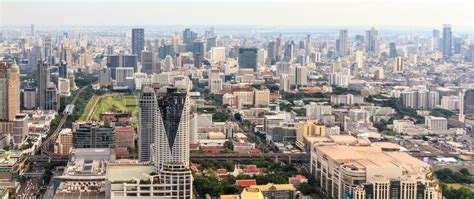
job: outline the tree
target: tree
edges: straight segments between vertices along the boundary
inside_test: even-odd
[[[234,145],[232,141],[225,141],[224,144],[224,148],[226,149],[233,150],[234,149]]]
[[[235,112],[234,117],[237,121],[241,121],[242,117],[241,119],[241,114],[240,113],[236,113]]]
[[[220,122],[224,122],[229,120],[230,118],[229,114],[222,112],[215,112],[212,116],[213,121]]]

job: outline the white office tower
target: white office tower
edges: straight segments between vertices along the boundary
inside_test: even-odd
[[[145,87],[142,91],[140,102],[140,110],[139,145],[141,149],[139,149],[140,158],[143,158],[147,150],[152,150],[151,158],[156,168],[157,173],[159,174],[161,183],[172,185],[172,198],[176,198],[183,199],[192,198],[192,174],[189,168],[190,110],[190,100],[186,92],[181,92],[174,88],[169,87],[164,90],[157,91],[153,88],[149,87]],[[153,147],[149,146],[153,143]]]
[[[395,74],[399,73],[403,73],[404,67],[404,61],[402,57],[396,57],[393,64],[393,68],[392,72]]]
[[[65,78],[58,78],[58,82],[59,94],[62,96],[69,96],[71,95],[70,88],[70,83],[69,79]]]
[[[464,107],[464,100],[465,90],[461,90],[463,91],[459,92],[459,111],[458,120],[461,122],[465,122]]]
[[[173,64],[173,60],[171,56],[169,55],[167,55],[164,60],[164,71],[166,72],[170,72],[172,71],[174,67]]]
[[[357,50],[355,54],[355,61],[357,65],[357,66],[360,70],[363,66],[364,61],[363,56],[363,52],[359,50]]]
[[[297,66],[295,72],[295,83],[297,87],[297,88],[307,86],[308,82],[307,84],[308,75],[308,71],[307,67],[301,66]]]
[[[226,58],[226,56],[225,47],[212,47],[211,50],[211,59],[213,63],[221,63],[225,62]]]
[[[257,62],[259,66],[265,66],[265,61],[267,57],[267,53],[265,49],[261,48],[260,48],[257,53]]]
[[[282,74],[280,77],[280,84],[279,86],[280,90],[284,91],[285,92],[289,92],[291,89],[291,80],[290,75],[286,74]]]
[[[348,87],[349,85],[350,76],[342,73],[332,73],[330,74],[329,75],[329,83],[332,85],[340,87]]]
[[[209,80],[209,88],[211,93],[215,94],[219,94],[223,88],[223,83],[222,79],[218,78],[213,78]]]

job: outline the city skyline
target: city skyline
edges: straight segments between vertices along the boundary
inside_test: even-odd
[[[284,0],[273,2],[262,0],[256,2],[242,1],[204,1],[200,2],[189,0],[182,0],[174,2],[168,1],[144,1],[134,2],[127,0],[115,2],[104,0],[100,1],[78,0],[73,0],[65,2],[53,1],[21,1],[17,2],[7,0],[0,3],[1,14],[0,19],[2,26],[35,24],[42,25],[69,25],[73,26],[90,25],[137,25],[141,26],[154,25],[224,25],[287,26],[332,26],[336,25],[340,27],[349,26],[382,26],[386,27],[393,26],[436,26],[441,23],[448,23],[454,26],[472,29],[474,4],[468,1],[462,0],[448,2],[444,1],[431,1],[428,5],[426,0],[410,1],[377,1],[367,0],[360,2],[351,0],[339,1],[329,1],[325,0],[292,2]],[[33,19],[29,13],[37,13]]]

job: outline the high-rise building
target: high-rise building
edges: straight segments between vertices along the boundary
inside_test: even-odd
[[[225,47],[214,47],[212,48],[211,49],[211,59],[213,63],[221,63],[225,62],[226,58],[226,52]]]
[[[463,105],[463,112],[465,116],[465,118],[472,119],[474,119],[474,89],[469,89],[464,92]]]
[[[37,100],[36,88],[32,87],[28,87],[23,89],[23,109],[31,110],[32,109],[36,108],[37,104]]]
[[[165,57],[169,55],[174,57],[175,51],[173,45],[169,44],[164,44],[164,45],[159,47],[158,50],[158,55],[160,59],[164,59]]]
[[[177,91],[177,88],[167,88],[166,92],[162,93],[156,93],[157,97],[157,103],[155,113],[156,130],[154,132],[156,133],[155,142],[155,165],[158,169],[165,163],[179,163],[189,167],[189,117],[190,119],[189,110],[189,98],[186,93]]]
[[[192,31],[188,28],[186,28],[183,32],[183,43],[186,44],[192,44],[192,43],[197,37],[197,33],[196,33]]]
[[[140,161],[151,161],[152,159],[151,155],[152,145],[154,141],[155,137],[155,119],[157,103],[157,98],[154,89],[149,87],[144,87],[142,90],[139,102],[139,117],[138,115],[139,120],[138,137],[138,155]]]
[[[140,60],[141,54],[141,53],[144,49],[145,39],[144,33],[144,29],[142,28],[136,28],[132,29],[132,39],[131,44],[132,50],[132,54],[137,55]]]
[[[149,51],[142,51],[141,56],[141,62],[142,66],[141,68],[141,72],[147,74],[160,73],[158,62],[158,58],[156,54],[156,53]]]
[[[267,56],[270,60],[270,63],[274,63],[276,60],[276,43],[274,41],[270,41],[267,46]]]
[[[75,128],[73,132],[73,144],[74,148],[109,148],[115,144],[115,134],[113,128],[106,126],[101,126],[97,123],[82,123]]]
[[[37,65],[37,71],[38,75],[37,76],[38,94],[37,101],[36,105],[41,109],[45,109],[46,105],[46,91],[47,89],[50,85],[50,68],[48,64],[45,60],[38,60]]]
[[[468,58],[469,56],[469,60],[471,63],[473,67],[474,65],[474,44],[470,44],[472,45],[469,45],[469,54]]]
[[[403,73],[404,69],[404,61],[402,57],[396,57],[393,64],[393,68],[392,72],[395,73]]]
[[[193,55],[200,55],[202,57],[206,57],[206,41],[202,40],[194,40],[192,43],[192,49]]]
[[[17,114],[13,120],[13,143],[16,144],[22,144],[24,139],[25,139],[28,134],[29,131],[28,126],[28,115],[26,114]]]
[[[69,128],[63,128],[65,129],[61,129],[55,144],[55,153],[56,153],[64,155],[68,155],[73,146],[73,134],[71,129]]]
[[[58,89],[57,89],[55,84],[50,83],[50,86],[46,89],[45,94],[45,99],[44,110],[57,111],[58,111],[60,103],[59,100],[60,100],[59,95]]]
[[[366,37],[365,35],[366,41],[366,52],[376,54],[378,54],[379,50],[378,32],[373,26],[371,29],[366,31]]]
[[[155,91],[155,89],[150,87],[144,87],[142,91],[140,99],[139,120],[140,125],[138,134],[139,140],[139,159],[145,161],[153,161],[162,182],[174,185],[172,191],[175,198],[192,198],[192,175],[189,169],[189,149],[190,117],[189,98],[187,93],[178,91],[176,88],[165,88],[167,91]]]
[[[54,65],[54,59],[52,53],[52,45],[51,36],[46,36],[43,40],[43,46],[44,54],[43,52],[44,57],[49,65]]]
[[[31,49],[28,59],[28,61],[30,69],[31,69],[35,70],[37,66],[38,60],[44,59],[43,58],[43,54],[42,47],[37,45],[34,45]]]
[[[306,55],[310,55],[312,46],[311,45],[311,37],[312,36],[308,35],[306,37],[305,47],[305,51]]]
[[[461,54],[462,48],[462,38],[457,37],[453,39],[453,48],[454,54]]]
[[[437,30],[433,30],[432,35],[432,37],[433,49],[439,51],[441,49],[440,46],[440,32]]]
[[[64,62],[66,61],[61,61],[61,62],[58,67],[58,73],[59,77],[64,78],[68,78],[68,63]]]
[[[277,62],[280,61],[282,61],[283,57],[282,52],[282,47],[283,43],[282,38],[282,34],[280,34],[278,38],[276,40],[276,44],[275,49],[276,47],[275,53],[276,51],[275,56],[275,58]]]
[[[443,57],[444,59],[448,59],[451,58],[452,54],[452,38],[451,25],[449,24],[444,24],[443,27],[443,52]]]
[[[246,68],[253,69],[255,72],[257,68],[257,59],[258,49],[256,48],[239,48],[238,60],[239,68],[242,69]]]
[[[34,24],[31,24],[30,27],[30,32],[31,36],[34,36],[35,34],[35,29]]]
[[[111,72],[111,76],[114,81],[116,78],[116,68],[125,67],[130,67],[134,69],[134,71],[137,71],[138,61],[137,55],[117,54],[113,55],[111,55],[107,56],[107,67],[110,68]]]
[[[398,56],[397,47],[396,49],[396,44],[393,42],[392,41],[389,45],[389,58],[394,58]]]
[[[348,30],[346,29],[342,29],[341,31],[340,29],[339,38],[338,55],[341,57],[343,57],[347,55],[348,51],[348,46],[347,48],[348,42]]]
[[[355,61],[357,65],[357,67],[360,68],[358,69],[363,68],[364,60],[363,52],[359,50],[358,49],[355,53]]]
[[[99,83],[100,87],[108,86],[111,85],[111,70],[108,68],[103,68],[99,70]]]
[[[0,61],[0,120],[9,121],[14,121],[16,114],[20,113],[20,85],[19,68],[15,62],[8,62]]]
[[[290,41],[285,43],[284,56],[283,60],[286,61],[292,61],[294,58],[294,42],[292,41]]]

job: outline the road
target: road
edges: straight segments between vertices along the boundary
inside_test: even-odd
[[[17,198],[28,199],[32,199],[37,198],[37,195],[39,191],[40,180],[36,178],[31,178],[27,180],[24,185],[21,186],[20,189],[17,194]]]
[[[51,135],[47,137],[45,141],[42,143],[40,148],[42,153],[42,154],[49,155],[50,155],[55,152],[52,152],[50,151],[51,147],[56,140],[64,124],[69,116],[69,114],[63,114],[61,119],[58,125]],[[73,100],[69,103],[74,105],[80,95],[88,86],[85,86],[77,91],[75,94]]]

